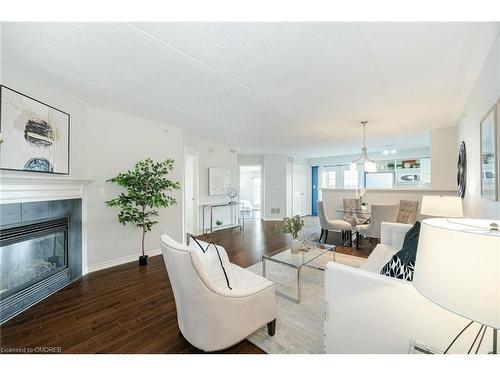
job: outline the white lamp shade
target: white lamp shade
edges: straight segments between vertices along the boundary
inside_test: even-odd
[[[462,199],[460,197],[452,196],[423,196],[421,208],[421,215],[440,217],[463,217]]]
[[[438,305],[459,315],[494,328],[500,328],[500,233],[495,233],[488,230],[491,223],[496,221],[473,219],[444,219],[423,219],[420,232],[413,282],[416,289],[424,296]]]

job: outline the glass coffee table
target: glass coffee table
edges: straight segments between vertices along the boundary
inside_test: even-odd
[[[262,258],[262,273],[263,277],[266,277],[266,262],[271,262],[285,266],[297,270],[297,296],[296,298],[279,291],[275,292],[280,295],[297,303],[301,303],[302,285],[301,275],[302,267],[307,267],[323,271],[323,268],[321,268],[312,264],[314,260],[327,253],[332,253],[332,261],[335,261],[335,246],[326,244],[315,243],[312,248],[307,251],[300,251],[296,254],[292,254],[290,248],[283,248],[269,254],[264,255]]]

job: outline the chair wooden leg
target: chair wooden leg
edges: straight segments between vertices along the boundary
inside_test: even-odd
[[[325,234],[324,241],[322,242],[326,243],[328,236],[328,230],[325,229]]]
[[[347,233],[349,237],[349,245],[352,249],[353,244],[352,241],[352,231],[348,231]]]
[[[275,335],[276,327],[276,319],[274,319],[274,320],[268,323],[267,326],[268,330],[268,334],[271,336],[273,336]]]
[[[322,242],[322,238],[324,233],[324,229],[322,228],[321,227],[321,232],[318,242],[320,243]]]

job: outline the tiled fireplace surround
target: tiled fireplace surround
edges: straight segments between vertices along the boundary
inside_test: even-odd
[[[67,259],[66,266],[59,267],[55,272],[47,273],[48,277],[38,280],[22,289],[10,294],[6,293],[0,294],[0,324],[6,321],[32,305],[38,302],[86,273],[86,253],[84,229],[84,186],[88,181],[70,179],[61,177],[13,176],[1,175],[0,202],[0,228],[3,234],[7,233],[4,229],[37,227],[60,218],[64,224],[67,217]],[[4,245],[9,242],[4,241],[2,246],[6,251],[16,246],[5,249]]]

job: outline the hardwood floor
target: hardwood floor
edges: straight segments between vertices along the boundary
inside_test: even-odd
[[[0,327],[0,345],[4,354],[8,348],[31,348],[35,352],[41,349],[64,353],[200,353],[178,334],[177,319],[174,299],[162,256],[155,256],[150,259],[150,264],[146,267],[139,267],[136,262],[129,263],[88,274],[12,319]],[[260,261],[262,255],[279,249],[287,245],[286,237],[275,230],[276,223],[256,221],[246,223],[245,230],[226,230],[215,233],[212,240],[226,248],[231,261],[243,267],[247,267]],[[221,353],[264,353],[259,348],[245,340]],[[359,256],[367,256],[368,252],[365,247],[359,250],[348,248],[338,247],[336,251]],[[331,232],[329,242],[339,242],[340,238]]]

